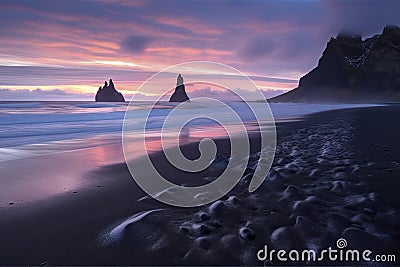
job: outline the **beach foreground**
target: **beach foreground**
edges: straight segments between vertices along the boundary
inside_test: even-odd
[[[313,249],[317,251],[330,247],[336,247],[336,242],[340,237],[347,240],[347,248],[370,249],[375,254],[393,254],[399,259],[397,248],[400,243],[400,182],[398,178],[400,171],[400,143],[398,139],[399,125],[393,122],[400,111],[400,105],[351,109],[324,112],[306,117],[301,121],[277,124],[277,150],[273,166],[267,179],[257,191],[250,194],[247,187],[257,160],[259,145],[257,134],[251,139],[252,150],[249,166],[241,182],[224,198],[206,206],[188,209],[166,206],[150,198],[135,184],[124,163],[105,166],[91,173],[89,179],[96,179],[99,187],[18,208],[11,207],[0,210],[0,234],[6,242],[0,242],[0,265],[111,265],[264,265],[257,258],[256,253],[266,245],[271,249]],[[219,175],[229,154],[229,141],[220,138],[217,142],[219,159],[207,170],[193,176],[170,168],[160,153],[153,154],[153,159],[157,160],[159,170],[166,173],[174,182],[187,185],[204,184]],[[196,143],[181,147],[189,157],[197,158]],[[307,264],[344,264],[328,261]],[[268,262],[264,264],[285,264],[278,261]]]

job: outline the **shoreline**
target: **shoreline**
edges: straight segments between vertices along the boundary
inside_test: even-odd
[[[145,194],[135,183],[127,170],[125,162],[102,167],[91,173],[91,179],[109,180],[106,185],[72,195],[62,196],[57,200],[42,203],[33,211],[24,208],[13,215],[13,211],[1,211],[0,222],[0,234],[8,241],[0,244],[0,248],[7,257],[0,257],[0,265],[37,265],[41,264],[70,265],[91,265],[114,264],[130,265],[165,264],[195,264],[201,257],[196,248],[185,258],[186,253],[176,258],[172,257],[170,262],[164,262],[172,252],[167,249],[160,251],[161,259],[139,259],[132,256],[143,249],[146,254],[145,242],[140,246],[125,245],[123,249],[112,247],[98,248],[98,236],[112,225],[141,211],[162,208],[168,208],[167,215],[177,218],[177,214],[187,221],[202,208],[183,209],[166,207],[154,200],[137,202]],[[257,190],[254,198],[260,197],[264,190],[270,189],[287,191],[302,189],[302,183],[316,182],[323,183],[328,181],[318,181],[318,173],[331,173],[335,177],[330,189],[323,188],[329,184],[320,185],[325,193],[356,192],[360,195],[368,190],[385,199],[382,203],[391,207],[394,212],[399,212],[400,200],[394,187],[400,190],[400,182],[394,183],[393,178],[400,173],[398,165],[382,166],[391,162],[399,162],[399,146],[395,134],[399,132],[398,126],[391,124],[390,116],[399,112],[399,105],[349,109],[322,112],[306,116],[301,121],[277,123],[278,145],[282,146],[275,159],[273,170],[278,173],[293,175],[298,180],[288,182],[293,187],[287,187],[287,177],[276,185],[272,182],[266,181],[266,188]],[[294,141],[299,149],[302,144],[295,138],[312,137],[306,130],[318,126],[330,125],[335,121],[346,120],[344,124],[354,128],[353,137],[345,142],[353,152],[354,164],[332,167],[318,167],[313,176],[301,170],[297,173],[287,167],[297,156],[301,158],[301,149],[293,150]],[[257,264],[254,259],[257,248],[268,241],[258,238],[265,229],[259,229],[260,233],[256,232],[256,245],[251,242],[243,243],[241,239],[233,238],[234,247],[239,250],[245,244],[252,249],[254,256],[246,263]],[[296,225],[299,216],[292,218],[283,212],[280,219],[276,218],[275,226],[269,226],[272,235],[282,221],[289,225]],[[400,240],[398,231],[393,232],[392,226],[381,227],[391,233],[391,240],[384,249],[394,248],[389,244],[398,244]],[[255,213],[265,209],[260,201],[250,204],[259,210],[244,212],[245,217],[253,217],[260,220]],[[215,264],[244,264],[241,260],[230,255]],[[177,182],[185,182],[184,173],[175,172],[162,165],[162,170],[175,176]],[[377,212],[374,216],[380,215],[395,226],[400,226],[391,213]],[[192,248],[197,241],[179,235],[182,248],[188,247]],[[182,147],[194,158],[197,156],[196,142]],[[227,152],[228,143],[226,139],[218,139],[217,144],[222,154]],[[237,194],[244,203],[249,201],[240,190],[235,189],[227,195]],[[201,180],[204,176],[216,174],[206,172],[191,176],[191,180]],[[326,152],[326,158],[321,157],[321,166],[332,163],[329,158],[330,154]],[[362,233],[349,229],[350,236],[357,241]],[[349,183],[364,179],[365,185],[353,188]],[[313,164],[313,157],[309,156],[302,164]],[[295,246],[301,245],[301,241],[285,240]],[[227,230],[229,234],[236,234],[235,225]],[[253,147],[257,147],[257,138],[252,138]],[[353,175],[354,166],[359,164],[357,174]],[[370,122],[375,122],[375,128],[369,129]],[[383,174],[384,182],[375,179]],[[309,181],[303,180],[305,176],[313,177]],[[283,206],[278,200],[276,210]],[[110,182],[110,177],[114,177],[118,182]],[[149,227],[157,222],[149,221]],[[327,134],[334,130],[328,127]],[[344,137],[338,134],[332,138]],[[272,240],[271,246],[278,246]],[[290,198],[297,194],[292,191]],[[336,185],[338,192],[332,191]],[[201,264],[211,264],[204,260]],[[324,129],[317,128],[315,133]],[[343,140],[336,140],[339,145]],[[349,207],[354,208],[353,201]],[[295,200],[289,198],[288,203]],[[364,200],[359,198],[357,203]],[[135,248],[139,251],[132,253]],[[352,175],[346,177],[347,172]],[[21,228],[25,233],[21,235]],[[261,228],[256,225],[254,229]],[[377,150],[380,154],[376,157]],[[368,212],[362,215],[368,216]],[[285,229],[289,232],[294,230]]]

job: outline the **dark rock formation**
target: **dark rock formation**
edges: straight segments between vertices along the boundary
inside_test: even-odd
[[[170,98],[169,102],[181,102],[190,101],[189,98],[186,93],[183,78],[180,73],[177,78],[177,82],[175,91],[174,92]]]
[[[341,33],[335,38],[331,38],[323,54],[318,63],[318,66],[300,79],[298,87],[282,95],[273,98],[268,101],[273,102],[380,102],[384,101],[389,102],[396,102],[400,101],[400,27],[396,26],[386,26],[381,34],[362,40],[360,35],[354,35]]]
[[[96,94],[95,99],[96,102],[125,102],[125,100],[122,94],[116,90],[113,82],[111,78],[108,85],[106,80],[105,83],[103,87],[100,86]]]

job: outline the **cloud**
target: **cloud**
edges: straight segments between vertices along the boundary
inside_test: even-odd
[[[223,101],[242,101],[242,99],[232,91],[228,90],[214,90],[209,87],[204,88],[195,90],[187,93],[191,99],[199,97],[208,97],[216,99]],[[258,100],[263,100],[260,98],[258,98],[258,95],[251,91],[243,89],[235,89],[235,92],[243,96],[247,99],[255,101]],[[287,92],[287,90],[276,90],[266,89],[261,91],[265,98],[270,98],[281,94]]]
[[[20,100],[45,101],[62,101],[85,100],[94,100],[94,95],[89,94],[77,93],[72,93],[64,91],[59,89],[43,90],[39,88],[33,90],[25,89],[14,90],[6,88],[0,88],[0,98],[3,101],[16,101]]]
[[[361,33],[365,37],[381,32],[384,24],[400,24],[398,13],[400,2],[383,0],[323,1],[247,1],[243,0],[231,1],[226,0],[182,1],[79,1],[77,5],[65,0],[52,1],[48,0],[39,1],[22,0],[18,1],[0,1],[0,33],[2,37],[0,48],[0,65],[31,65],[36,67],[28,69],[20,68],[0,69],[0,86],[26,88],[50,86],[56,88],[66,89],[62,85],[101,84],[103,80],[110,78],[126,83],[120,88],[126,89],[125,84],[139,84],[152,74],[138,74],[150,70],[143,68],[138,70],[128,66],[139,66],[150,67],[153,73],[172,65],[195,60],[208,60],[230,65],[249,75],[264,77],[277,77],[296,80],[312,69],[316,64],[329,39],[343,29]],[[129,62],[125,68],[100,66],[94,62]],[[58,66],[53,70],[39,68],[46,66]],[[265,83],[261,88],[277,88]],[[288,87],[295,83],[282,81]]]
[[[5,88],[0,88],[0,99],[3,101],[18,101],[22,100],[41,101],[92,101],[94,98],[94,94],[86,93],[69,92],[64,90],[58,89],[43,90],[39,88],[31,90],[29,89],[17,89],[17,90]],[[188,92],[189,98],[208,97],[221,100],[222,101],[240,101],[241,99],[236,96],[232,91],[226,90],[214,90],[208,87]],[[137,93],[125,93],[124,95],[126,100],[129,101],[132,99],[135,101],[153,101],[158,99],[158,96],[148,96],[139,92]],[[274,90],[268,89],[266,90],[261,90],[265,97],[268,98],[287,92],[286,90]],[[251,98],[252,93],[244,89],[234,89],[241,94]],[[161,100],[168,101],[170,95],[165,95]],[[251,99],[255,101],[259,99]]]
[[[122,40],[121,44],[121,48],[129,52],[138,53],[140,53],[144,52],[151,42],[153,38],[143,35],[132,35]]]
[[[19,86],[24,87],[31,86],[35,86],[39,87],[46,86],[77,85],[97,84],[99,85],[103,84],[104,80],[111,78],[115,81],[118,86],[121,82],[125,84],[144,81],[151,76],[154,72],[139,71],[138,69],[133,67],[127,68],[121,68],[100,66],[82,67],[77,68],[65,67],[52,67],[30,66],[0,66],[0,86]]]
[[[273,54],[277,47],[277,43],[275,38],[264,38],[256,37],[246,42],[239,50],[239,55],[243,57],[244,59],[249,60],[262,60],[266,57],[265,56]]]
[[[293,84],[297,84],[298,82],[298,80],[294,79],[276,78],[274,77],[258,76],[252,75],[247,77],[254,80],[254,81],[258,81],[275,82],[284,83]]]
[[[272,66],[278,63],[287,65],[290,68],[296,68],[302,71],[305,70],[299,66],[299,62],[302,66],[307,62],[315,63],[320,56],[324,46],[325,40],[321,40],[316,33],[308,32],[301,32],[296,30],[282,33],[266,33],[260,34],[253,38],[248,39],[238,50],[237,55],[245,61],[255,62],[255,64],[260,64],[260,62],[270,62]],[[305,69],[310,68],[308,65]]]
[[[359,33],[366,37],[381,32],[383,27],[387,24],[391,24],[400,25],[400,17],[398,14],[398,10],[400,10],[400,1],[388,0],[375,1],[367,0],[354,0],[352,1],[330,1],[324,2],[324,10],[326,10],[326,19],[331,22],[329,26],[334,31],[341,31],[341,30]]]
[[[285,90],[278,90],[264,89],[266,90],[262,90],[262,91],[264,95],[267,99],[270,98],[280,95],[289,91]]]

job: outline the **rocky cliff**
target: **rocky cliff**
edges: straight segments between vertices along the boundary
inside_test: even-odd
[[[116,90],[113,82],[111,78],[108,84],[106,80],[103,87],[100,86],[96,94],[95,99],[96,102],[125,102],[125,100],[122,94]]]
[[[181,102],[190,101],[189,98],[186,93],[183,78],[180,73],[177,78],[177,82],[176,87],[174,92],[171,96],[169,102]]]
[[[331,38],[326,47],[318,63],[317,67],[301,78],[297,88],[279,96],[273,98],[268,101],[273,102],[383,102],[396,102],[400,101],[400,27],[396,26],[386,26],[381,34],[362,40],[361,36],[341,33],[335,38]]]

